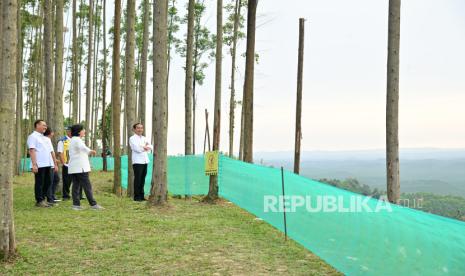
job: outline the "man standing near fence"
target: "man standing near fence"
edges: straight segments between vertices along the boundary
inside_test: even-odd
[[[52,181],[52,168],[54,165],[54,161],[48,144],[44,135],[43,135],[47,128],[47,123],[43,120],[38,120],[34,122],[34,131],[28,136],[27,143],[31,160],[31,168],[35,178],[35,183],[34,188],[36,203],[36,207],[50,207],[54,205],[46,202],[47,192]],[[49,202],[53,202],[51,198],[49,198]]]
[[[154,149],[149,143],[145,136],[142,135],[144,131],[144,127],[141,123],[137,123],[133,125],[133,129],[134,135],[130,137],[129,142],[132,152],[132,160],[134,175],[134,201],[145,201],[144,194],[144,188],[145,180],[147,173],[147,169],[149,161],[148,154],[146,154]]]

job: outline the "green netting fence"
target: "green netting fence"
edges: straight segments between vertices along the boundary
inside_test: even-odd
[[[321,212],[310,211],[304,207],[294,210],[287,209],[287,230],[289,237],[302,245],[342,272],[348,275],[465,275],[465,223],[459,221],[391,204],[391,211],[384,209],[378,212],[371,212],[364,209],[354,212]],[[281,170],[242,162],[221,155],[219,167],[219,190],[221,196],[267,222],[279,230],[284,231],[283,212],[267,212],[264,207],[265,198],[279,197],[282,193]],[[204,175],[204,156],[181,156],[168,158],[168,191],[173,194],[206,194],[208,190],[208,177]],[[373,211],[380,205],[380,201],[343,190],[284,171],[285,192],[286,196],[318,198],[318,196],[337,198],[344,210],[350,207],[355,199],[363,201]],[[127,186],[127,157],[122,157],[123,188]],[[93,169],[101,169],[101,158],[92,158]],[[145,190],[147,194],[150,186],[151,165],[146,182]],[[318,201],[313,201],[309,204],[314,210],[318,209]],[[114,161],[109,159],[109,169]]]

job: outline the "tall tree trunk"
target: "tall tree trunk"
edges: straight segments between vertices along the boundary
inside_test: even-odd
[[[89,23],[88,21],[89,26],[88,49],[87,64],[86,87],[86,109],[85,118],[86,122],[85,127],[87,135],[85,137],[85,142],[88,146],[89,142],[91,123],[91,110],[92,88],[92,83],[91,76],[92,68],[93,46],[93,14],[94,0],[89,0]]]
[[[387,172],[387,190],[388,200],[392,203],[398,203],[400,196],[399,156],[398,118],[399,110],[399,62],[400,28],[401,0],[389,0],[389,7],[388,40],[387,82],[387,93],[386,116],[386,150]]]
[[[214,117],[213,136],[213,151],[219,151],[220,143],[220,133],[221,111],[221,92],[222,78],[222,57],[223,35],[223,0],[217,0],[217,17],[216,60],[215,87]],[[218,175],[211,175],[209,183],[209,191],[204,201],[211,202],[215,202],[218,198]]]
[[[94,22],[97,34],[96,35],[96,39],[94,43],[95,48],[94,49],[94,59],[93,82],[93,92],[94,90],[93,96],[94,102],[93,100],[92,127],[92,148],[97,150],[97,137],[98,139],[97,133],[98,113],[99,109],[100,95],[101,90],[100,89],[98,79],[98,56],[100,44],[100,30],[99,25],[96,24],[99,22]],[[101,9],[99,9],[99,1],[97,0],[95,7],[95,11],[97,18],[101,18],[100,15]],[[101,81],[100,84],[101,86]]]
[[[17,50],[18,48],[16,63],[16,87],[17,91],[16,108],[16,151],[15,174],[18,175],[21,173],[21,168],[22,148],[22,130],[23,108],[23,100],[22,81],[22,77],[23,69],[22,71],[23,57],[23,43],[21,13],[21,5],[17,3]]]
[[[55,36],[55,41],[56,45],[55,50],[55,85],[54,94],[55,98],[54,107],[55,107],[54,114],[55,130],[56,136],[55,143],[64,132],[63,127],[63,85],[62,87],[63,77],[62,69],[63,67],[63,55],[64,47],[63,34],[64,34],[63,30],[64,0],[56,0],[56,13]]]
[[[0,216],[1,223],[0,230],[0,253],[4,260],[8,260],[15,254],[16,248],[13,208],[13,166],[11,160],[14,160],[15,138],[11,134],[15,132],[15,127],[12,123],[15,119],[16,77],[16,62],[10,61],[16,61],[18,48],[17,47],[17,0],[4,0],[1,5],[1,28],[0,59],[1,63],[0,78],[0,126],[2,130],[0,133]]]
[[[146,116],[146,92],[147,74],[148,48],[150,32],[149,33],[150,21],[150,5],[149,0],[144,0],[144,4],[143,27],[143,41],[141,57],[141,71],[139,93],[139,113],[138,117],[140,122],[145,126]]]
[[[45,91],[46,99],[44,107],[46,106],[46,121],[50,127],[55,128],[54,117],[54,96],[53,73],[54,70],[53,65],[53,61],[52,54],[53,56],[52,33],[52,25],[53,13],[52,4],[51,0],[44,0],[44,52],[45,87]]]
[[[132,166],[132,159],[131,161],[132,152],[129,147],[129,143],[128,141],[132,130],[132,126],[136,120],[136,113],[135,109],[136,105],[135,84],[135,12],[135,0],[128,0],[127,5],[127,23],[125,61],[125,78],[126,98],[125,102],[126,122],[126,136],[128,159],[128,187],[127,194],[130,198],[134,196],[134,181],[133,183],[134,174]]]
[[[113,37],[112,70],[112,115],[113,133],[114,173],[113,192],[119,196],[121,193],[121,153],[120,118],[121,107],[120,90],[120,35],[121,13],[121,0],[115,0],[114,30]]]
[[[73,32],[72,41],[72,101],[73,105],[72,114],[72,123],[78,123],[78,90],[79,92],[78,85],[78,62],[77,57],[78,53],[77,44],[77,30],[76,17],[77,7],[76,0],[72,0],[72,28]]]
[[[168,0],[155,0],[153,16],[154,19],[153,30],[154,41],[153,46],[153,75],[153,121],[154,153],[153,171],[151,187],[151,194],[148,202],[152,205],[163,205],[167,200],[168,187],[167,186],[167,138],[168,116],[168,92],[166,88],[167,66],[167,14]]]
[[[296,107],[296,120],[295,143],[294,166],[294,173],[299,175],[300,167],[300,154],[302,133],[301,132],[301,122],[302,106],[303,70],[304,46],[304,35],[305,19],[301,18],[299,20],[299,37],[298,60],[297,88]]]
[[[256,18],[257,0],[249,0],[248,3],[247,30],[247,39],[246,62],[244,90],[244,98],[243,102],[244,106],[244,152],[243,156],[245,162],[253,163],[253,105],[254,75],[255,53],[255,40]]]
[[[193,59],[194,35],[195,13],[195,0],[189,0],[188,5],[187,39],[186,55],[185,82],[185,155],[192,155],[192,97],[193,93],[192,89],[193,83]]]
[[[107,147],[107,143],[106,120],[106,97],[107,75],[107,59],[106,36],[106,4],[107,0],[103,0],[103,32],[102,30],[103,36],[103,51],[104,59],[103,70],[102,91],[102,151],[103,167],[103,171],[107,171],[107,160],[106,155]]]
[[[244,104],[244,91],[243,93],[243,97],[241,105],[241,124],[240,135],[239,154],[239,160],[244,160],[244,155],[243,157],[244,149],[244,116],[245,111]]]
[[[231,68],[230,101],[229,127],[229,157],[233,158],[234,142],[234,136],[235,114],[236,101],[235,98],[235,83],[236,61],[237,44],[238,36],[238,31],[240,18],[241,4],[241,0],[236,0],[235,7],[234,19],[233,34],[233,39],[232,43],[233,43],[231,55],[232,59]]]

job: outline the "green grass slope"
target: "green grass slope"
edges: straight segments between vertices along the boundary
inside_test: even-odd
[[[71,202],[61,202],[58,207],[48,208],[34,207],[33,192],[33,179],[31,173],[15,178],[14,189],[15,224],[19,254],[16,261],[0,265],[0,275],[67,275],[72,274],[95,275],[276,275],[340,275],[337,271],[307,250],[293,241],[285,242],[283,234],[266,223],[228,202],[224,201],[217,205],[200,204],[198,199],[187,200],[171,198],[167,206],[160,208],[149,208],[143,203],[137,203],[125,198],[118,198],[110,193],[112,173],[91,173],[91,178],[98,203],[107,209],[100,211],[90,210],[87,202],[81,202],[86,209],[82,211],[71,211]]]

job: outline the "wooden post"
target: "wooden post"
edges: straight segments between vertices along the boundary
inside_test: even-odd
[[[303,64],[304,54],[304,29],[305,19],[300,17],[299,22],[299,40],[298,57],[297,88],[296,115],[295,143],[294,168],[294,173],[299,174],[300,168],[300,160],[301,138],[302,137],[301,128],[302,101]]]
[[[399,137],[398,132],[399,110],[399,57],[400,35],[400,16],[401,0],[389,0],[388,42],[387,78],[386,124],[386,156],[387,178],[387,194],[389,202],[398,204],[400,196],[400,184],[399,161]]]
[[[209,131],[208,116],[208,112],[206,108],[205,111],[206,127],[205,131],[204,142],[204,148],[203,152],[205,155],[206,149],[206,145],[208,141],[208,151],[212,150],[211,149],[210,140]]]
[[[287,242],[287,224],[286,215],[285,198],[285,192],[284,175],[284,171],[282,166],[281,168],[282,188],[282,192],[283,214],[283,219],[284,227],[285,239]]]

